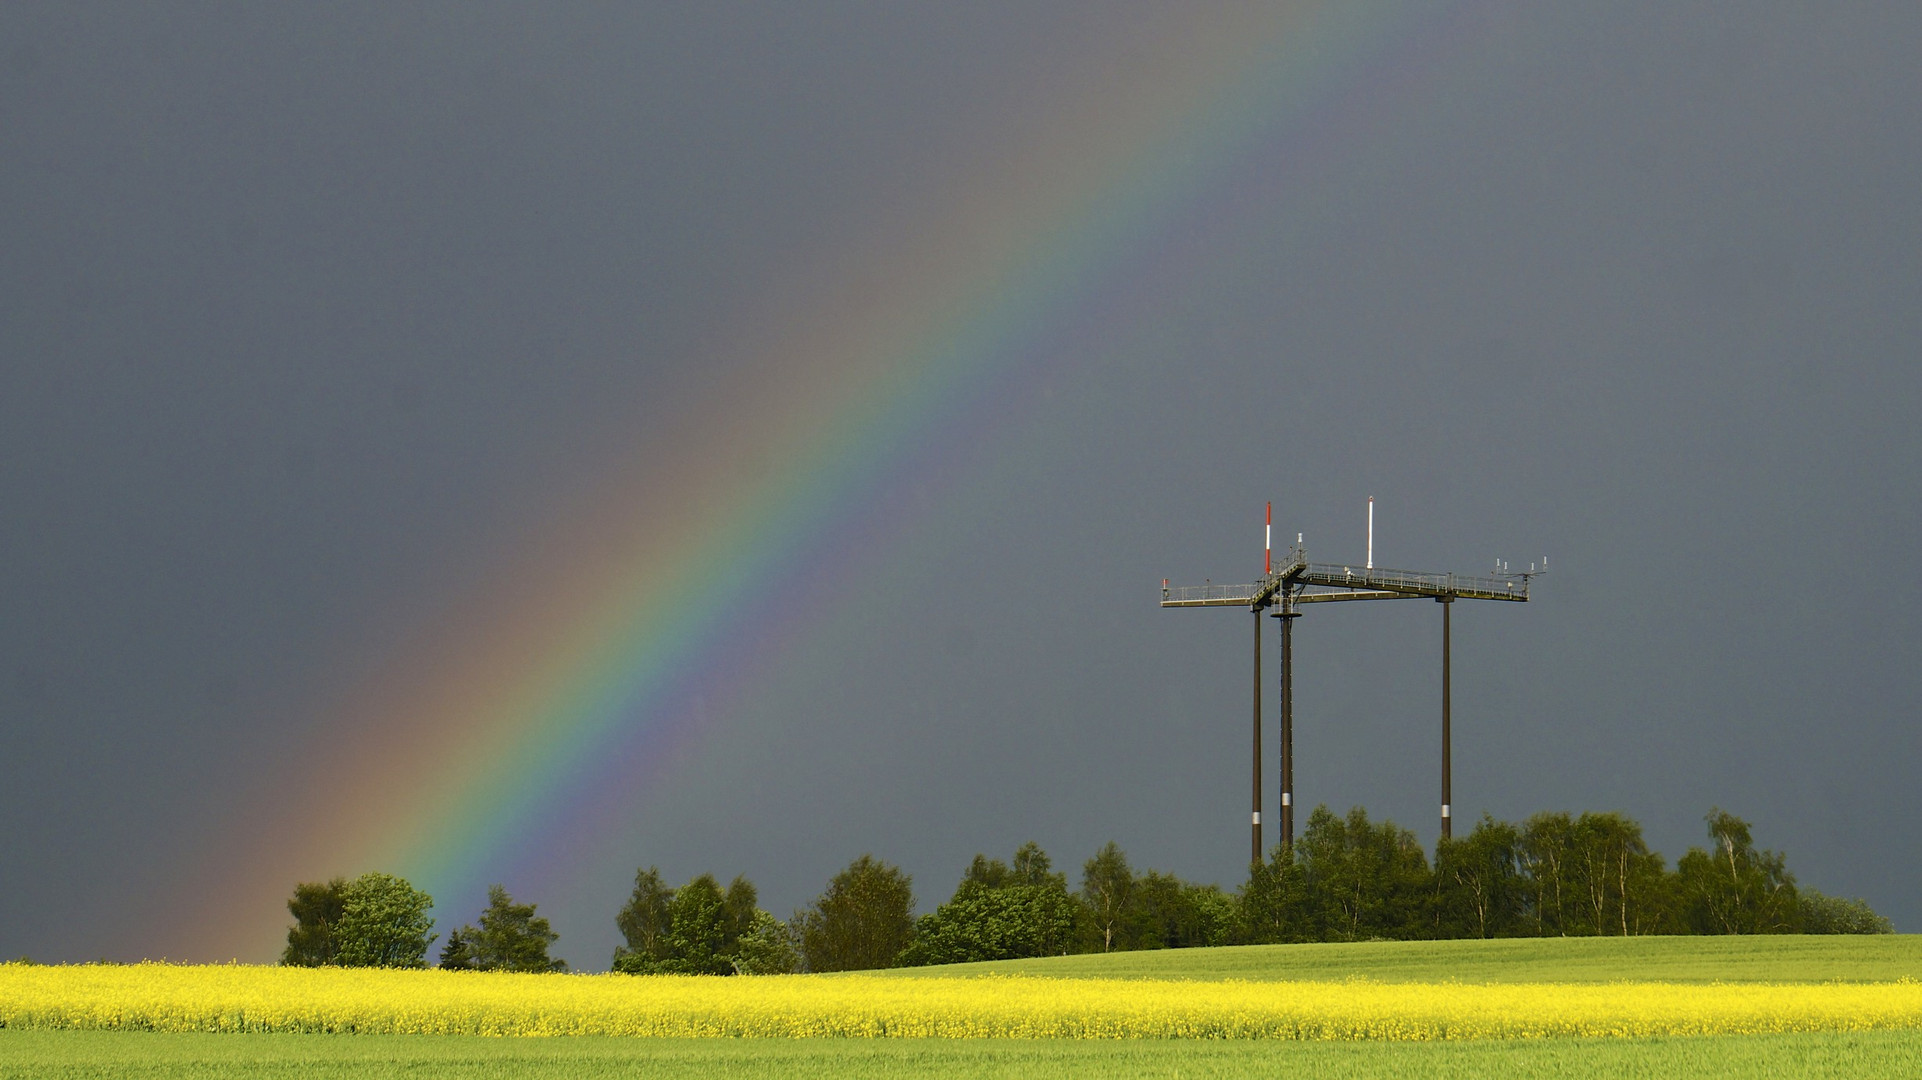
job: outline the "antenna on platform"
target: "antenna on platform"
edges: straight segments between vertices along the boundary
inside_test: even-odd
[[[1373,554],[1374,497],[1370,496],[1368,500],[1368,517],[1366,563],[1366,569],[1373,570]]]
[[[1266,507],[1266,521],[1264,535],[1264,574],[1272,574],[1272,502],[1267,502]]]
[[[1514,570],[1512,562],[1498,557],[1494,563],[1494,574],[1499,577],[1513,579],[1520,578],[1526,588],[1526,583],[1534,577],[1548,573],[1548,561],[1545,554],[1539,562],[1531,561],[1524,570]]]

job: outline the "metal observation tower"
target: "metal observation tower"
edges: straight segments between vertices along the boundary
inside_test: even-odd
[[[1450,610],[1456,600],[1527,602],[1531,577],[1546,571],[1546,560],[1524,572],[1509,572],[1503,562],[1488,576],[1383,569],[1373,566],[1373,497],[1368,500],[1368,542],[1365,566],[1309,562],[1299,539],[1276,561],[1272,547],[1272,504],[1268,504],[1263,577],[1254,583],[1238,585],[1171,586],[1162,580],[1161,608],[1246,608],[1254,614],[1253,744],[1251,861],[1262,861],[1262,713],[1261,626],[1264,613],[1280,621],[1280,820],[1282,842],[1293,844],[1293,778],[1292,625],[1306,605],[1336,602],[1430,598],[1442,606],[1441,746],[1441,836],[1451,837],[1450,680]]]

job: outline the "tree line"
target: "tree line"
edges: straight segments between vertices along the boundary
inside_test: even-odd
[[[1318,941],[1673,934],[1890,933],[1892,925],[1861,900],[1831,897],[1798,885],[1780,853],[1756,848],[1749,823],[1716,808],[1706,816],[1709,846],[1692,848],[1671,868],[1646,845],[1640,824],[1620,813],[1539,813],[1516,825],[1484,815],[1465,838],[1439,840],[1432,860],[1410,831],[1356,807],[1343,817],[1320,805],[1294,844],[1278,844],[1234,893],[1151,869],[1138,873],[1112,841],[1085,862],[1076,890],[1035,843],[1024,844],[1008,862],[977,854],[949,899],[918,919],[910,875],[866,854],[831,879],[820,896],[784,922],[761,908],[752,882],[738,875],[724,889],[710,873],[671,889],[652,865],[637,872],[633,891],[614,919],[624,941],[612,956],[612,970],[632,974],[763,974],[928,965],[1105,951]],[[354,880],[298,885],[288,907],[294,917],[283,964],[424,967],[432,941],[431,898],[397,877],[370,873]],[[567,966],[547,954],[557,937],[545,919],[495,885],[477,925],[452,930],[439,954],[439,967],[466,970],[561,971]]]
[[[432,897],[398,876],[370,872],[350,881],[339,877],[323,883],[300,883],[286,906],[295,919],[280,961],[287,966],[426,968],[429,947],[440,936],[432,933]],[[547,950],[558,938],[547,919],[535,915],[535,904],[516,904],[500,884],[489,889],[489,904],[480,916],[479,926],[465,925],[450,931],[437,965],[449,969],[557,972],[567,970],[566,962],[548,957]]]
[[[1279,849],[1252,872],[1241,894],[1242,939],[1265,942],[1399,938],[1472,938],[1534,936],[1620,936],[1656,934],[1887,933],[1893,928],[1863,901],[1831,897],[1798,885],[1780,853],[1756,848],[1749,823],[1716,808],[1705,817],[1710,845],[1690,849],[1670,871],[1661,855],[1649,849],[1639,823],[1619,813],[1539,813],[1518,825],[1484,815],[1467,837],[1439,842],[1432,863],[1410,833],[1388,821],[1372,822],[1359,807],[1342,818],[1319,806],[1292,851]]]

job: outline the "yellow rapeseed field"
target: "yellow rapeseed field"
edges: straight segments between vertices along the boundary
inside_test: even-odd
[[[649,977],[144,964],[131,966],[0,966],[0,1027],[37,1028],[465,1034],[516,1036],[603,1035],[713,1037],[923,1036],[928,1037],[1136,1038],[1143,1037],[1420,1040],[1589,1036],[1703,1035],[1922,1029],[1922,983],[1699,985],[1635,982],[1593,985],[1328,982],[1206,982],[1013,977],[900,979],[867,976]]]

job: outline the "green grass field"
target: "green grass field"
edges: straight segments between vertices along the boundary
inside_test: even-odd
[[[1567,1039],[1436,1043],[889,1039],[741,1040],[578,1038],[518,1039],[436,1036],[222,1034],[0,1029],[0,1078],[161,1077],[417,1078],[438,1077],[1063,1077],[1436,1077],[1635,1077],[1922,1076],[1922,1031],[1635,1039]],[[1616,981],[1822,983],[1922,979],[1922,936],[1856,938],[1602,939],[1282,946],[1123,954],[900,971],[901,978],[1014,971],[1037,976],[1265,980],[1374,980],[1382,982],[1607,982]]]
[[[1671,1077],[1747,1078],[1809,1076],[1890,1077],[1922,1075],[1922,1034],[1896,1033],[1636,1040],[1578,1040],[1436,1044],[1164,1041],[948,1040],[808,1040],[488,1039],[468,1037],[163,1034],[134,1032],[0,1031],[0,1078],[26,1080],[229,1078],[364,1080],[451,1078],[707,1078],[711,1077],[874,1078],[997,1077],[1071,1080],[1122,1077],[1235,1078],[1395,1077],[1404,1080],[1480,1077],[1562,1078]]]
[[[1667,937],[1516,939],[1484,941],[1383,942],[1261,946],[1133,952],[893,970],[887,974],[905,978],[1017,972],[1031,976],[1276,981],[1286,980],[1335,981],[1357,978],[1386,982],[1516,983],[1521,982],[1603,983],[1628,980],[1685,983],[1744,982],[1887,982],[1907,978],[1922,980],[1922,935],[1798,936],[1756,937]]]

